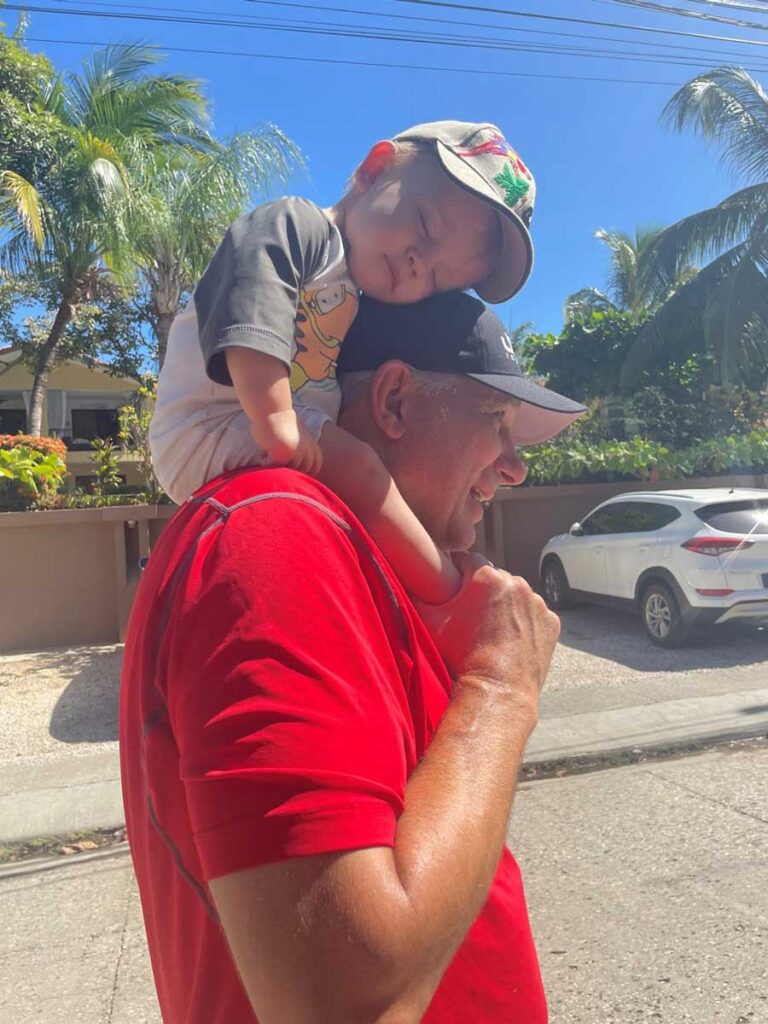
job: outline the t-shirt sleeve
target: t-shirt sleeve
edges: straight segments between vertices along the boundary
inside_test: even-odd
[[[347,528],[310,503],[276,497],[233,512],[224,526],[211,531],[193,563],[183,607],[176,619],[170,650],[168,707],[198,853],[207,879],[272,861],[373,846],[392,846],[409,773],[415,766],[413,722],[407,698],[407,673],[391,623],[392,595]]]
[[[200,342],[208,375],[217,383],[232,385],[223,350],[230,346],[246,347],[274,356],[290,366],[299,288],[313,278],[327,262],[334,229],[322,211],[311,202],[297,198],[284,198],[260,206],[232,224],[197,286],[194,295]]]

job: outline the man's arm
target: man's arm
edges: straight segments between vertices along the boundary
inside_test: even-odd
[[[456,693],[421,764],[408,781],[393,849],[377,848],[284,861],[214,879],[210,885],[230,947],[260,1024],[414,1024],[421,1019],[447,966],[484,903],[498,865],[525,743],[537,720],[538,697],[559,632],[559,623],[524,581],[484,566],[432,624],[457,681]]]

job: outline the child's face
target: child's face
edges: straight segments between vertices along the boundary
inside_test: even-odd
[[[366,166],[375,148],[358,173],[353,191],[345,201],[343,219],[340,224],[344,238],[350,274],[356,285],[369,296],[384,302],[400,304],[417,302],[436,292],[467,288],[485,280],[492,270],[497,242],[498,216],[491,206],[454,183],[442,169],[436,157],[430,154],[416,153],[403,156],[380,159],[366,173]]]

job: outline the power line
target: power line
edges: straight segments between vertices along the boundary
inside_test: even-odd
[[[636,39],[618,38],[610,36],[558,31],[551,29],[539,29],[504,26],[482,22],[445,18],[406,15],[347,8],[341,8],[314,4],[296,3],[289,0],[246,0],[248,3],[275,7],[369,16],[434,24],[444,24],[463,27],[477,27],[497,31],[509,31],[517,33],[629,44],[635,46],[656,46],[666,49],[679,50],[704,56],[715,53],[720,59],[738,55],[726,54],[711,48],[690,47],[682,43],[666,43]],[[124,7],[123,4],[109,3],[101,6]],[[101,0],[90,0],[98,4]]]
[[[550,73],[516,72],[497,71],[484,68],[467,69],[452,67],[366,61],[353,61],[342,59],[311,57],[244,51],[168,46],[158,46],[157,49],[167,52],[222,56],[232,56],[256,59],[382,69],[421,71],[510,78],[524,78],[621,84],[662,86],[678,88],[684,83],[655,80],[638,80],[592,76],[567,75]],[[26,35],[26,41],[47,44],[105,46],[113,45],[112,42],[77,40],[54,38],[34,37]]]
[[[713,41],[734,43],[762,47],[767,47],[768,43],[749,39],[728,37],[646,26],[631,25],[597,20],[519,11],[495,7],[471,5],[448,0],[394,0],[392,2],[469,11],[477,13],[492,13],[510,17],[532,19],[622,29],[647,33]]]
[[[719,24],[762,31],[768,30],[768,25],[745,20],[740,18],[726,17],[711,13],[672,6],[668,4],[655,2],[651,0],[610,0],[610,2],[635,9],[647,10],[657,13],[671,14],[676,16],[693,18]],[[752,9],[764,14],[766,13],[764,9]]]
[[[647,55],[628,53],[622,50],[601,50],[565,47],[551,44],[547,47],[519,42],[501,42],[480,37],[456,36],[448,34],[407,33],[396,30],[379,29],[375,30],[323,23],[284,23],[260,19],[248,20],[214,17],[171,15],[160,13],[161,9],[150,8],[154,13],[145,15],[130,11],[97,11],[58,7],[53,9],[39,5],[25,4],[23,9],[78,16],[190,24],[205,26],[263,28],[271,31],[359,39],[393,41],[430,45],[444,45],[456,47],[550,55],[561,55],[657,64],[684,67],[699,67],[701,60],[711,60],[694,48],[690,48],[696,58],[682,55]],[[747,69],[759,73],[768,69],[762,66]],[[740,56],[718,55],[719,60]],[[21,7],[7,6],[11,10],[21,10]],[[607,42],[615,41],[601,37]]]
[[[621,29],[682,38],[700,39],[721,43],[725,42],[760,47],[768,47],[768,43],[739,37],[726,37],[715,35],[632,25],[594,20],[509,10],[504,8],[482,7],[444,0],[394,0],[394,2],[496,14],[507,16]],[[137,14],[132,10],[115,12],[107,11],[100,12],[68,8],[43,6],[38,4],[26,3],[22,5],[4,5],[7,10],[75,15],[85,17],[106,17],[116,19],[188,24],[215,25],[230,27],[251,27],[248,20],[241,18],[212,19],[186,15],[148,14]]]

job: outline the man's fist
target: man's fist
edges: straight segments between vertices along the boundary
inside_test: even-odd
[[[460,684],[463,679],[476,681],[502,692],[513,692],[536,705],[539,692],[545,681],[560,630],[560,619],[548,610],[544,602],[524,580],[493,567],[478,555],[460,554],[455,557],[456,566],[465,574],[464,584],[458,595],[438,608],[422,607],[421,613],[449,669]]]

